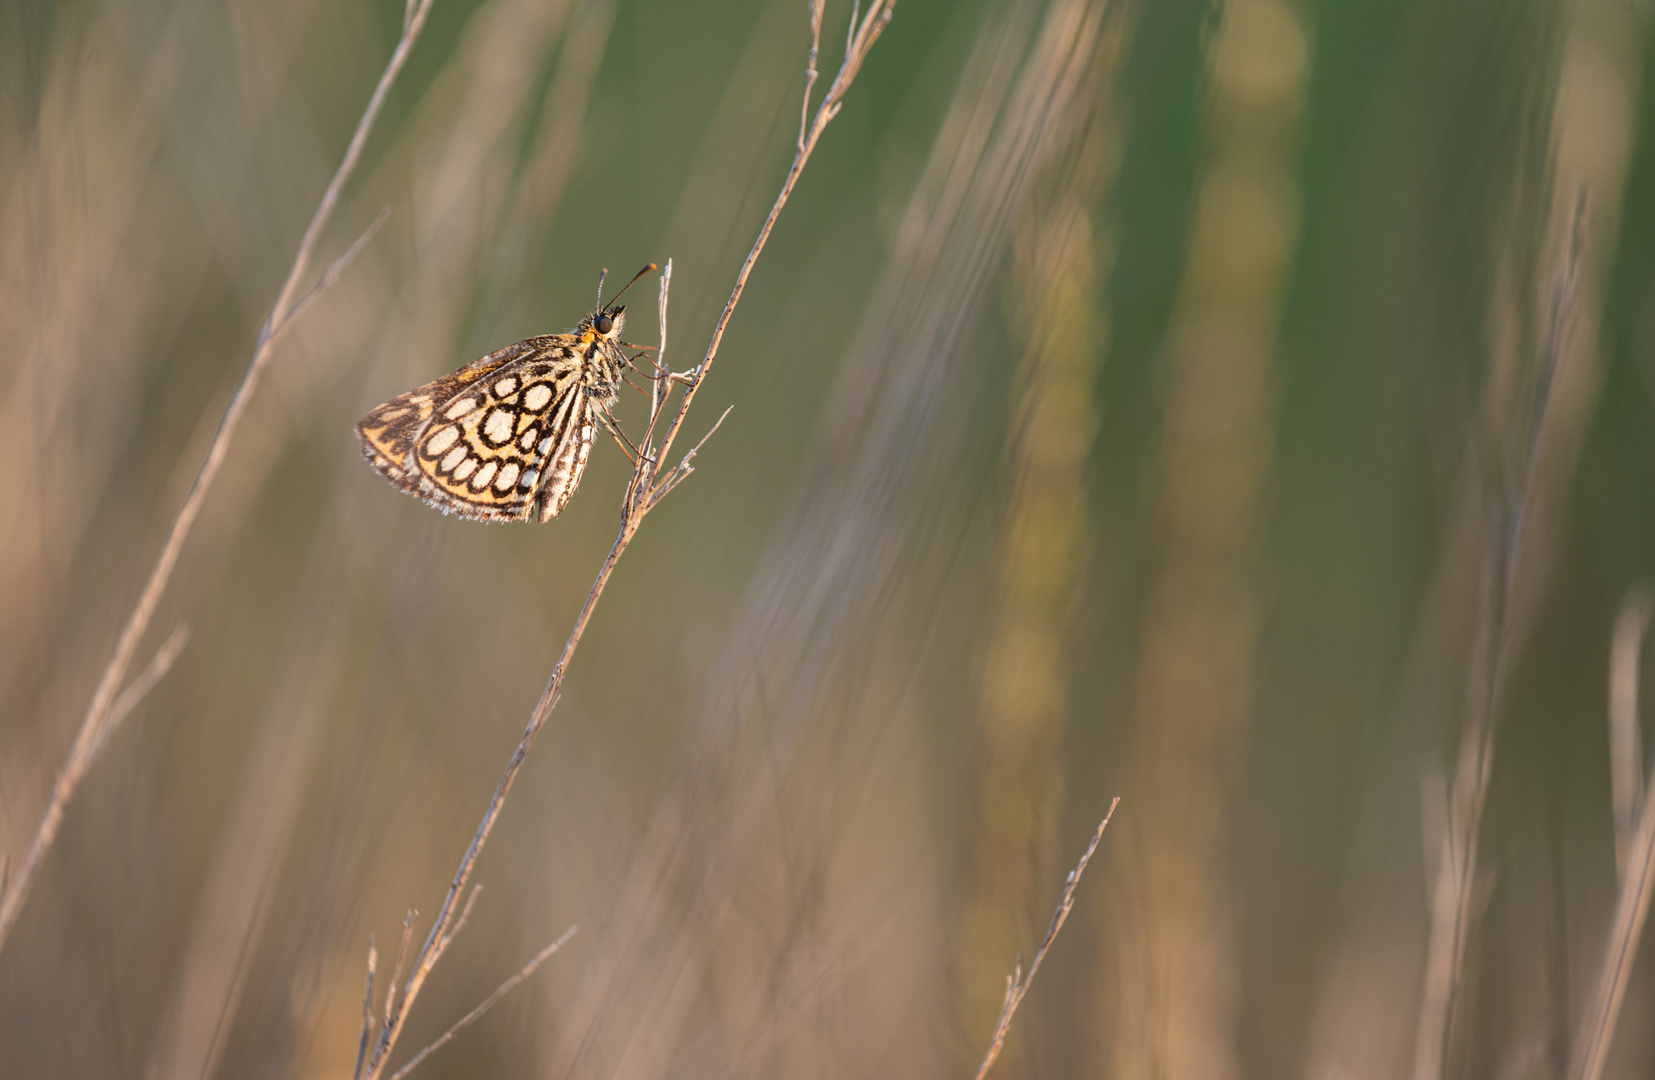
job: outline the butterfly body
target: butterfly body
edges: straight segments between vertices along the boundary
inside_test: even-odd
[[[479,521],[547,521],[562,511],[579,483],[590,452],[594,427],[608,415],[629,362],[620,346],[624,307],[595,310],[569,334],[535,336],[497,351],[436,380],[401,395],[370,411],[356,425],[364,457],[396,487],[447,513]]]

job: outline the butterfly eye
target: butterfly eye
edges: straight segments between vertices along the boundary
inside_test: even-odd
[[[609,315],[605,313],[600,313],[594,321],[594,326],[598,333],[607,335],[612,329],[613,325],[613,321]]]

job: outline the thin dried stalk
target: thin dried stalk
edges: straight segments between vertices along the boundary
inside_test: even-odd
[[[889,21],[895,0],[876,0],[859,22],[853,15],[846,55],[836,76],[816,110],[777,197],[741,269],[701,362],[688,372],[658,374],[668,385],[666,392],[652,394],[651,415],[634,471],[623,498],[620,529],[595,579],[546,686],[503,773],[489,805],[460,862],[425,945],[421,949],[395,1012],[387,1014],[363,1077],[379,1080],[407,1016],[426,980],[460,928],[454,917],[458,900],[495,825],[518,772],[556,704],[569,665],[612,572],[650,510],[693,471],[692,459],[717,424],[676,465],[662,473],[661,464],[681,431],[691,403],[717,355],[723,335],[752,270],[821,135],[843,104],[843,99],[867,55]],[[671,405],[671,386],[683,386],[675,411],[657,444],[650,437]],[[665,315],[671,263],[662,279],[660,302],[663,332],[657,364],[665,354]],[[820,25],[813,17],[812,56],[819,46]],[[814,79],[807,74],[806,109]]]
[[[983,1080],[1001,1052],[1014,1015],[1026,995],[1034,977],[1072,909],[1080,878],[1097,848],[1119,802],[1118,796],[1112,802],[1076,867],[1068,876],[1063,893],[1045,937],[1025,975],[1022,971],[1020,959],[1007,981],[1007,988],[1002,1008],[991,1044],[975,1076],[975,1080]]]
[[[299,291],[319,238],[335,210],[344,187],[357,166],[370,131],[425,22],[433,0],[408,0],[402,35],[357,126],[350,143],[305,232],[286,279],[263,326],[242,380],[230,401],[191,488],[179,510],[155,566],[128,619],[109,662],[103,672],[75,740],[55,782],[40,823],[16,875],[0,899],[0,950],[5,945],[44,859],[55,840],[68,803],[107,740],[114,721],[118,723],[117,696],[210,489],[227,456],[228,449],[277,340],[318,291],[330,285],[344,265],[362,248],[360,240],[325,274],[310,293],[301,298]]]
[[[362,1027],[356,1064],[352,1076],[360,1076],[372,1038],[374,1027],[373,1004],[373,990],[377,959],[377,954],[371,934],[369,940],[365,987],[362,1010]]]
[[[1622,832],[1620,817],[1620,783],[1616,783],[1618,894],[1598,981],[1590,1007],[1575,1038],[1569,1080],[1598,1080],[1602,1076],[1655,887],[1655,801],[1646,797],[1655,780],[1653,769],[1641,792],[1627,792],[1627,811],[1636,817],[1635,828]],[[1651,616],[1651,594],[1644,588],[1631,593],[1623,603],[1611,655],[1611,741],[1615,744],[1617,732],[1629,725],[1636,732],[1636,700],[1640,653]],[[1641,770],[1641,760],[1622,761],[1624,752],[1636,753],[1636,739],[1626,739],[1613,756],[1617,779],[1623,768]]]
[[[819,76],[816,64],[818,57],[821,26],[825,10],[824,0],[809,0],[812,43],[807,62],[806,85],[801,105],[800,129],[797,144],[797,150],[803,153],[809,116],[810,95]]]
[[[405,919],[404,927],[390,981],[387,990],[384,1013],[387,1017],[393,1014],[398,983],[401,977],[417,918],[417,912],[410,909]]]

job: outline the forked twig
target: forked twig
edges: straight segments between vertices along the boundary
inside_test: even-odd
[[[104,749],[121,724],[131,712],[166,674],[191,637],[188,625],[181,623],[166,640],[147,666],[127,687],[114,702],[91,753],[94,757]],[[5,887],[0,882],[0,891]]]
[[[207,495],[226,458],[229,446],[279,336],[308,304],[316,290],[296,302],[318,239],[331,219],[345,185],[357,166],[371,129],[424,24],[434,0],[407,0],[402,34],[360,120],[342,160],[325,191],[301,241],[282,288],[263,325],[245,373],[227,407],[193,483],[174,520],[159,557],[121,633],[111,659],[102,674],[74,742],[56,778],[39,825],[13,880],[0,894],[0,950],[4,947],[48,851],[56,839],[67,805],[119,719],[116,706],[138,646],[151,621]],[[379,221],[318,281],[318,290],[331,282],[378,227]]]
[[[454,937],[457,902],[500,815],[509,792],[529,752],[555,706],[570,663],[612,572],[649,511],[686,475],[694,450],[663,476],[661,465],[683,426],[689,406],[716,357],[724,333],[753,268],[804,167],[875,42],[890,20],[895,0],[874,0],[865,16],[853,17],[846,55],[802,139],[780,191],[738,275],[731,294],[717,322],[703,358],[692,371],[658,378],[649,420],[634,469],[623,496],[620,529],[597,574],[553,671],[505,768],[482,819],[460,861],[424,946],[417,956],[395,1013],[386,1016],[363,1075],[371,1080],[381,1077],[406,1017],[429,974]],[[670,260],[662,277],[660,303],[662,338],[656,363],[664,362],[667,295],[671,270]],[[653,440],[662,415],[673,413],[658,443]],[[807,70],[805,110],[815,81]],[[813,6],[813,50],[819,38],[819,27]],[[672,387],[682,387],[675,409],[671,404]]]
[[[733,405],[726,408],[719,418],[697,443],[669,473],[656,486],[646,510],[651,508],[673,490],[694,471],[691,462],[703,446],[719,428],[733,409]]]
[[[296,302],[288,315],[277,328],[272,338],[272,342],[278,339],[285,330],[290,327],[311,303],[332,286],[383,226],[390,216],[391,206],[387,204],[376,218],[348,249],[333,262],[307,293]]]
[[[445,947],[453,941],[468,923],[482,889],[481,885],[474,885],[465,905],[460,914],[446,934],[443,943]]]
[[[477,1020],[496,1004],[502,998],[536,970],[578,932],[578,925],[573,925],[558,938],[534,957],[463,1018],[453,1025],[437,1039],[416,1054],[400,1069],[389,1080],[401,1080],[432,1053],[448,1042],[461,1030]]]
[[[975,1080],[982,1080],[998,1058],[1008,1034],[1013,1016],[1026,995],[1034,977],[1072,909],[1080,878],[1096,850],[1120,800],[1117,796],[1097,828],[1074,870],[1068,876],[1065,888],[1050,925],[1026,975],[1022,972],[1020,959],[1007,979],[1007,990],[991,1044],[975,1076]]]

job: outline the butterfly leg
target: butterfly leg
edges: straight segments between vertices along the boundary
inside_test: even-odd
[[[693,381],[692,376],[687,373],[673,373],[663,367],[653,358],[640,353],[627,359],[627,367],[635,370],[637,361],[641,359],[648,359],[655,372],[649,377],[651,382],[657,382],[664,379],[669,381],[687,385]],[[645,392],[639,387],[627,380],[629,385],[641,392]],[[651,348],[642,346],[633,346],[640,348]]]
[[[631,440],[626,437],[606,407],[600,406],[595,412],[596,417],[635,466],[641,453]]]
[[[627,366],[630,368],[635,368],[636,362],[641,359],[648,360],[651,365],[655,370],[655,375],[651,377],[652,379],[666,376],[670,373],[658,363],[653,357],[648,357],[645,353],[640,353],[627,359]]]

